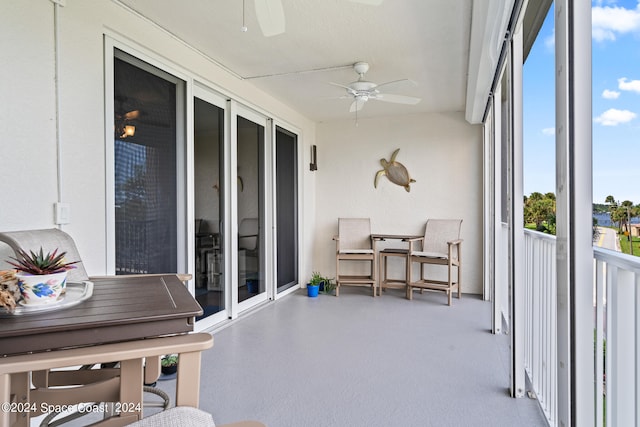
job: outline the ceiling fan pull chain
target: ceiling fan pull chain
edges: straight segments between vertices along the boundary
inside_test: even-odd
[[[242,5],[242,24],[241,31],[243,32],[247,32],[248,29],[246,25],[245,24],[245,0],[243,0]]]

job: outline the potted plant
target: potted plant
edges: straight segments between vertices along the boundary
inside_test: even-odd
[[[171,375],[177,373],[178,358],[178,354],[171,354],[161,357],[161,372],[165,375]]]
[[[320,287],[320,292],[321,292],[328,295],[332,294],[335,289],[336,285],[334,280],[333,278],[323,277],[322,280]]]
[[[58,253],[57,249],[45,255],[41,246],[39,252],[29,251],[29,253],[21,249],[17,251],[17,257],[11,257],[12,261],[6,261],[17,270],[16,276],[21,295],[23,299],[23,304],[45,304],[56,302],[65,289],[67,271],[73,268],[78,261],[70,262],[66,262],[64,258],[66,252]]]
[[[316,297],[318,296],[319,288],[320,284],[322,283],[324,279],[320,274],[319,272],[313,272],[310,280],[308,284],[307,285],[307,293],[309,297]]]

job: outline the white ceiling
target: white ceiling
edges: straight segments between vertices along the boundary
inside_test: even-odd
[[[422,98],[416,106],[369,101],[357,115],[364,117],[431,112],[465,112],[465,105],[473,2],[469,0],[385,0],[380,6],[367,5],[345,0],[282,0],[286,25],[285,33],[270,37],[263,36],[255,15],[254,0],[244,0],[246,32],[241,31],[243,20],[243,0],[188,0],[178,3],[174,0],[117,0],[194,47],[241,78],[249,80],[261,89],[283,101],[314,121],[326,121],[353,117],[354,113],[349,113],[350,99],[338,99],[345,91],[328,83],[348,84],[359,77],[350,66],[357,61],[367,61],[371,67],[365,78],[378,84],[405,78],[415,82],[416,86],[407,85],[392,92]]]

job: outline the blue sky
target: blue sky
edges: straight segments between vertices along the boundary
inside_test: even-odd
[[[619,201],[628,200],[640,205],[640,0],[597,0],[592,2],[592,76],[593,98],[592,102],[593,160],[593,201],[601,204],[609,193]],[[554,67],[553,16],[550,12],[524,65],[524,192],[526,196],[533,192],[555,192],[554,79]]]

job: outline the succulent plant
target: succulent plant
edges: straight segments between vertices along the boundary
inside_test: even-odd
[[[28,253],[22,249],[18,250],[18,254],[17,258],[11,257],[15,262],[11,261],[6,261],[17,270],[31,275],[42,275],[58,273],[74,268],[76,263],[80,261],[65,262],[64,256],[66,255],[66,251],[59,254],[57,249],[45,255],[41,246],[39,252],[30,251]]]
[[[164,367],[174,366],[178,364],[178,360],[179,356],[175,354],[169,354],[171,355],[166,355],[161,358],[161,366]]]

